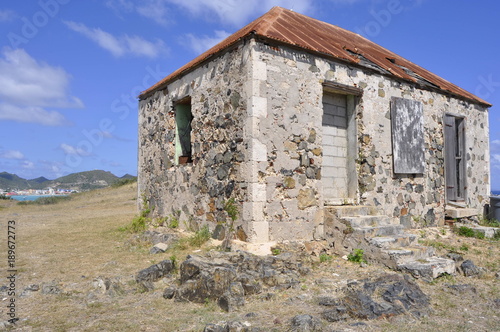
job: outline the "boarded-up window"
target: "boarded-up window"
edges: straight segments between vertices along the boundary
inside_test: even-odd
[[[424,146],[423,110],[422,103],[414,100],[393,97],[391,101],[392,146],[393,148],[393,162],[394,172],[400,174],[423,174],[425,169]]]

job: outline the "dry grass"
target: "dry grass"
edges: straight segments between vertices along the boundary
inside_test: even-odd
[[[164,254],[149,255],[149,246],[139,241],[130,241],[132,234],[118,230],[130,222],[137,213],[136,185],[127,185],[122,187],[99,190],[77,195],[72,200],[45,206],[20,206],[8,201],[0,202],[2,218],[1,230],[6,234],[6,220],[16,220],[17,245],[18,293],[30,285],[56,284],[62,289],[62,294],[42,294],[41,290],[17,298],[17,315],[21,319],[15,330],[20,331],[201,331],[207,323],[232,320],[247,321],[265,331],[286,331],[291,317],[300,314],[311,314],[319,317],[323,308],[317,305],[317,297],[321,295],[335,296],[347,280],[374,277],[390,271],[378,266],[361,267],[336,257],[329,261],[314,264],[312,274],[302,279],[300,288],[274,292],[270,297],[265,293],[253,296],[240,311],[229,313],[222,312],[215,303],[198,304],[182,303],[162,299],[162,291],[168,284],[176,282],[174,277],[158,282],[156,291],[144,293],[137,289],[133,278],[136,272],[174,254],[180,262],[194,247],[176,247]],[[500,242],[457,237],[448,230],[444,233],[442,229],[426,229],[424,233],[416,231],[424,241],[431,241],[443,253],[450,249],[462,248],[461,252],[466,259],[471,259],[479,266],[487,268],[482,278],[467,278],[460,276],[442,278],[432,283],[418,282],[423,291],[430,296],[434,311],[431,316],[421,320],[405,317],[365,322],[368,326],[350,326],[354,321],[325,324],[325,330],[376,331],[494,331],[500,329],[500,316],[492,301],[500,297],[498,282],[494,275],[500,268]],[[108,278],[121,284],[123,294],[105,294],[94,286],[94,279],[99,277]],[[471,284],[477,289],[477,293],[454,294],[446,290],[445,284]],[[6,271],[6,260],[3,255],[0,264],[0,271]],[[7,319],[3,311],[0,321]]]

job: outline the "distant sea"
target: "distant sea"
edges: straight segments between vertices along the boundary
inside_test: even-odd
[[[48,197],[53,196],[55,195],[11,195],[13,196],[9,196],[13,199],[21,201],[33,201],[39,198],[44,197]],[[56,195],[59,196],[67,196],[65,195]]]
[[[490,192],[492,193],[490,194],[495,195],[500,195],[500,190],[495,190]]]

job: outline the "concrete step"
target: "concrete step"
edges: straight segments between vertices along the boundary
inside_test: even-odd
[[[346,205],[344,206],[326,207],[328,210],[339,218],[359,216],[377,215],[378,212],[376,208],[371,206]]]
[[[381,249],[381,252],[386,255],[389,260],[386,265],[390,266],[397,267],[401,265],[412,261],[423,260],[427,259],[435,255],[435,249],[432,247],[430,247],[415,245],[397,249]]]
[[[404,226],[400,225],[384,225],[380,226],[370,227],[371,226],[363,227],[353,227],[355,233],[363,235],[366,238],[370,238],[388,236],[399,235],[403,233]]]
[[[413,234],[402,233],[402,234],[392,236],[388,236],[374,237],[367,240],[372,245],[378,248],[386,249],[397,248],[405,247],[415,245],[417,244],[417,236]]]
[[[398,269],[402,271],[407,272],[418,278],[420,277],[428,279],[434,279],[444,274],[454,274],[456,269],[454,260],[436,257],[428,257],[430,258],[421,259],[408,262],[398,265]]]
[[[370,215],[366,216],[358,216],[342,217],[341,219],[346,221],[350,223],[351,227],[371,227],[389,225],[396,225],[395,219],[385,216]]]

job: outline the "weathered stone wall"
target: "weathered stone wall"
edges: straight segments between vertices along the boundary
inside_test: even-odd
[[[243,141],[243,130],[246,120],[246,84],[247,80],[248,54],[244,47],[239,47],[198,68],[170,84],[164,89],[141,101],[139,107],[139,154],[138,158],[139,178],[139,196],[144,195],[153,209],[153,217],[177,216],[181,222],[181,227],[196,229],[204,224],[208,224],[211,230],[217,223],[226,221],[227,215],[223,208],[225,200],[234,197],[237,202],[245,200],[247,190],[241,167],[245,158],[246,147]],[[193,116],[191,137],[193,164],[175,165],[175,115],[174,108],[175,102],[189,96],[191,100],[191,111]]]
[[[322,174],[323,157],[322,102],[324,80],[363,89],[363,95],[348,100],[353,106],[354,116],[349,126],[355,126],[350,144],[355,146],[349,158],[356,161],[348,171],[358,173],[350,187],[355,196],[344,202],[374,206],[383,214],[399,219],[405,225],[414,227],[438,224],[444,220],[445,197],[443,115],[447,113],[466,117],[467,180],[468,192],[466,204],[480,213],[489,193],[488,109],[391,79],[383,75],[281,46],[272,46],[250,39],[239,47],[216,58],[168,85],[167,89],[160,91],[140,102],[139,129],[139,193],[146,196],[158,216],[180,213],[180,220],[189,221],[192,228],[208,223],[213,230],[217,222],[226,221],[222,203],[230,197],[236,198],[240,211],[237,227],[240,239],[256,242],[275,240],[323,238],[323,208],[325,201]],[[392,96],[421,101],[424,114],[425,172],[417,176],[393,174],[390,101]],[[175,135],[174,102],[190,95],[193,116],[192,131],[193,165],[173,165]]]
[[[284,47],[274,47],[258,44],[256,49],[265,71],[266,81],[261,84],[260,96],[267,98],[267,117],[259,120],[260,140],[267,148],[267,166],[259,169],[259,181],[266,189],[266,200],[263,206],[263,217],[269,223],[269,239],[276,240],[322,237],[322,208],[324,201],[322,178],[322,102],[323,88],[321,82],[330,81],[360,88],[364,91],[356,106],[357,148],[356,164],[358,178],[357,203],[377,207],[381,213],[399,219],[405,225],[415,227],[438,224],[444,220],[445,195],[444,164],[443,114],[448,113],[466,117],[467,180],[468,186],[467,205],[482,213],[482,207],[489,192],[488,120],[486,108],[393,80],[380,74],[324,59]],[[394,175],[393,169],[391,137],[390,102],[392,96],[416,100],[423,103],[424,110],[425,172],[420,175]]]

